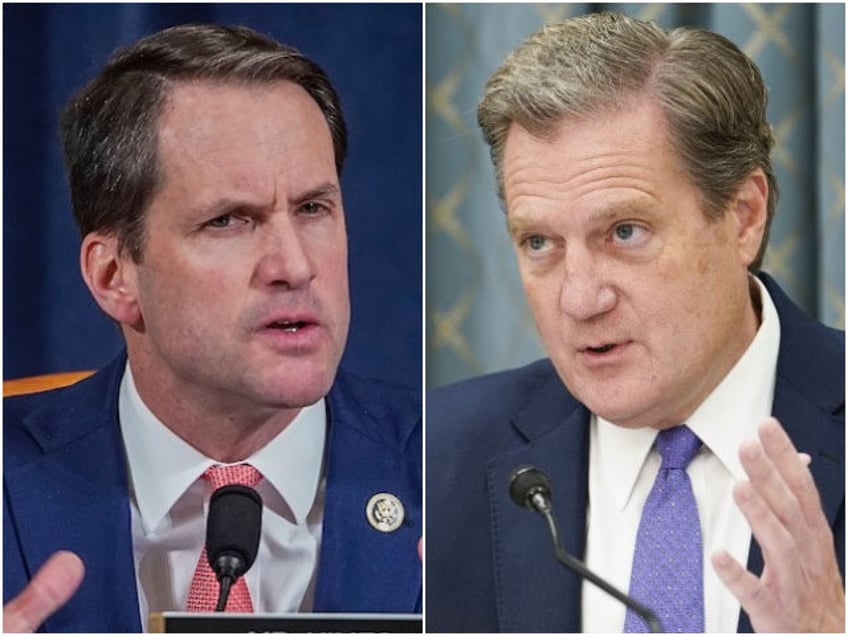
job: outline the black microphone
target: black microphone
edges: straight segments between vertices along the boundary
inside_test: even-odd
[[[251,488],[240,485],[228,485],[215,490],[210,499],[206,536],[206,549],[209,562],[221,586],[217,605],[214,611],[224,611],[231,587],[239,578],[247,572],[255,561],[259,545],[261,526],[262,500],[258,493]]]
[[[511,499],[521,507],[526,507],[543,515],[548,523],[556,557],[559,562],[621,602],[641,616],[652,633],[660,633],[664,631],[661,624],[653,611],[642,605],[632,598],[620,591],[587,568],[583,563],[567,553],[562,546],[557,525],[552,513],[550,481],[544,472],[534,466],[519,466],[511,472],[509,486]]]

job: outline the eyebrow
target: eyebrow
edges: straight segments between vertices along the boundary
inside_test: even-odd
[[[330,197],[334,197],[339,195],[340,189],[337,184],[329,182],[325,182],[298,195],[292,198],[293,201],[300,202],[315,198]]]
[[[506,222],[507,230],[511,237],[523,232],[528,227],[532,226],[534,224],[526,219],[520,218],[516,220],[514,217],[506,216]]]
[[[228,213],[234,210],[259,211],[266,207],[264,204],[239,198],[233,198],[224,196],[217,199],[209,205],[203,204],[198,205],[195,209],[195,213],[199,216],[220,216]]]
[[[205,216],[214,215],[219,216],[233,210],[240,209],[253,212],[259,212],[268,208],[270,204],[261,202],[251,201],[247,199],[222,196],[209,205],[203,204],[198,205],[196,209],[197,214]],[[340,191],[339,186],[330,182],[326,182],[291,197],[290,203],[298,203],[316,198],[339,196]]]
[[[586,218],[586,222],[593,224],[599,223],[604,224],[630,216],[639,216],[653,213],[655,207],[649,202],[633,200],[614,204],[602,209],[590,212]],[[528,229],[537,227],[546,223],[545,219],[536,219],[531,212],[527,217],[507,216],[506,224],[508,232],[513,236],[522,233]]]
[[[644,215],[653,213],[656,206],[644,201],[627,201],[622,203],[612,205],[599,211],[595,211],[589,214],[589,220],[593,222],[609,222],[623,217]]]

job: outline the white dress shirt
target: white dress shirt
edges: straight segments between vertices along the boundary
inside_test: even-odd
[[[709,560],[713,553],[724,548],[742,564],[746,566],[751,536],[750,527],[731,497],[735,482],[747,479],[738,457],[738,448],[744,440],[756,438],[758,425],[772,410],[780,334],[778,315],[765,287],[757,280],[762,303],[762,320],[754,339],[732,369],[685,423],[704,443],[687,469],[699,511],[703,541],[705,632],[736,632],[740,605],[719,579]],[[636,537],[642,510],[660,467],[661,459],[654,446],[657,429],[624,429],[592,415],[590,435],[589,496],[586,561],[589,567],[624,592],[628,592]],[[584,581],[582,602],[583,632],[622,632],[626,607],[591,584]]]
[[[191,582],[205,539],[205,526],[211,487],[201,477],[207,468],[219,463],[205,456],[171,431],[142,403],[127,363],[119,394],[119,416],[129,469],[133,545],[142,625],[146,631],[148,614],[157,611],[184,611]],[[262,530],[257,559],[245,578],[256,612],[287,612],[310,611],[312,607],[324,508],[324,490],[323,463],[326,432],[326,411],[324,399],[304,408],[287,427],[264,447],[245,461],[261,472],[264,478],[255,488],[263,499]]]

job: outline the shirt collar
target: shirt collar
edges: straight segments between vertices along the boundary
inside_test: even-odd
[[[757,429],[762,419],[771,414],[780,339],[780,324],[776,309],[765,287],[757,278],[752,276],[761,299],[761,323],[755,336],[742,356],[713,391],[685,422],[736,480],[747,478],[738,457],[738,448],[743,441],[757,437]],[[611,486],[617,508],[623,509],[628,501],[658,432],[653,428],[629,429],[615,425],[593,414],[597,442],[606,479]]]
[[[119,419],[129,467],[131,494],[135,500],[145,533],[155,533],[173,506],[208,467],[220,463],[206,456],[175,434],[151,412],[138,394],[128,361],[119,391]],[[315,499],[321,478],[326,430],[326,402],[322,399],[314,404],[303,408],[289,425],[266,445],[245,461],[255,467],[291,509],[298,523],[304,523]]]

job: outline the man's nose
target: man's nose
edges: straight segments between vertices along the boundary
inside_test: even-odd
[[[262,254],[257,266],[256,275],[260,283],[267,285],[285,286],[291,288],[300,288],[307,284],[315,275],[315,265],[309,246],[308,237],[305,237],[295,221],[288,217],[283,220],[269,223],[261,244]]]
[[[603,270],[585,249],[570,250],[566,256],[560,291],[560,307],[563,312],[576,320],[585,321],[612,310],[616,303],[616,292],[607,280]]]

